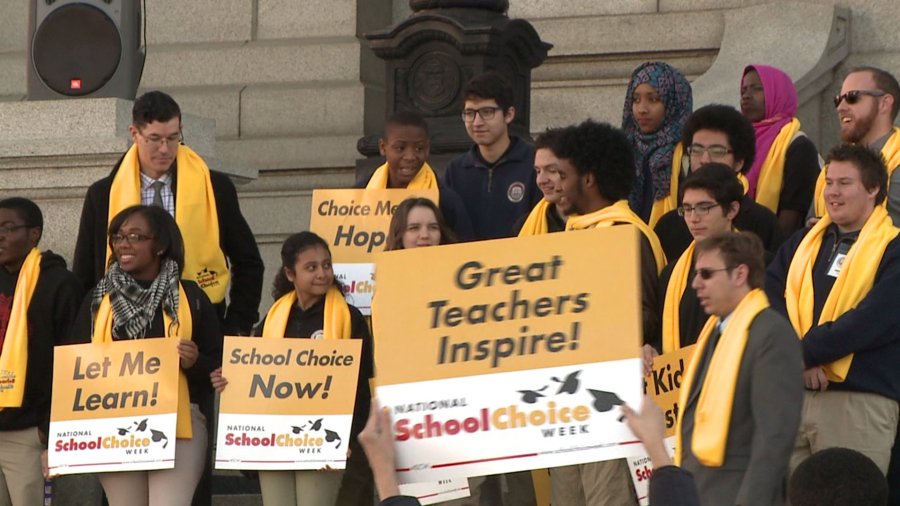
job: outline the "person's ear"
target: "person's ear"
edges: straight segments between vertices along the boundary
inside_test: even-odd
[[[504,120],[507,125],[511,123],[515,118],[516,112],[516,110],[514,106],[510,106],[506,111],[504,114]]]
[[[379,150],[381,156],[384,157],[386,156],[386,145],[385,141],[382,137],[378,142],[378,146]]]

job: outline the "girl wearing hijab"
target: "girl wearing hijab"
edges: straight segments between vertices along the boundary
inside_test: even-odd
[[[800,122],[797,117],[798,101],[796,89],[790,77],[780,69],[764,65],[749,65],[744,70],[741,87],[741,112],[752,122],[756,137],[756,154],[753,164],[747,174],[749,186],[748,195],[760,204],[768,208],[778,216],[779,227],[783,237],[787,237],[803,226],[803,219],[812,201],[816,180],[821,166],[817,149],[813,143],[800,129]]]
[[[181,372],[179,383],[175,460],[174,468],[161,470],[99,473],[99,479],[111,506],[189,506],[205,466],[208,426],[198,407],[213,394],[208,379],[210,373],[221,364],[223,338],[216,311],[206,295],[195,282],[181,279],[184,262],[184,247],[182,237],[175,220],[162,208],[155,206],[133,206],[120,211],[109,224],[110,263],[104,276],[86,299],[74,325],[72,342],[100,343],[133,339],[169,338],[178,351]]]
[[[334,275],[331,254],[326,241],[314,233],[306,231],[292,235],[285,240],[281,249],[282,267],[274,278],[272,294],[275,301],[264,319],[257,328],[255,334],[264,338],[363,339],[355,405],[351,427],[350,450],[345,471],[259,471],[259,477],[264,506],[371,506],[374,498],[374,486],[370,469],[356,437],[366,423],[371,400],[369,382],[373,375],[372,342],[367,322],[358,309],[346,303],[341,285]],[[219,393],[226,388],[227,380],[221,376],[221,368],[211,374],[213,388]]]
[[[632,210],[653,228],[661,216],[677,207],[678,181],[681,173],[683,150],[680,142],[683,126],[692,110],[692,92],[690,84],[680,72],[668,64],[660,62],[647,62],[634,69],[625,98],[622,127],[634,149],[635,167],[634,187],[629,197],[629,204]]]

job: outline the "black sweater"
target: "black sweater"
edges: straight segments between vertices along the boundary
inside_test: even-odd
[[[21,407],[0,409],[0,431],[20,430],[38,426],[46,436],[49,422],[53,365],[53,347],[65,339],[76,316],[82,296],[81,285],[72,273],[67,270],[65,259],[49,251],[42,254],[40,275],[28,309],[29,335],[27,369],[23,402]],[[13,296],[19,272],[10,273],[0,266],[0,332],[5,333]]]

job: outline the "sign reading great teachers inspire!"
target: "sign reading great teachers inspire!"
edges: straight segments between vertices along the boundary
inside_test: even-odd
[[[345,468],[360,365],[361,340],[267,339],[225,336],[222,373],[229,383],[221,394],[216,455],[216,469],[320,469],[326,466],[337,469]]]
[[[323,237],[328,244],[333,258],[335,275],[342,283],[347,301],[366,315],[371,314],[371,302],[375,287],[373,255],[385,249],[389,226],[395,209],[404,200],[411,197],[422,197],[438,202],[438,190],[381,189],[377,190],[357,189],[313,190],[310,230]]]
[[[641,394],[640,333],[641,318],[638,267],[638,235],[631,226],[618,227],[446,246],[387,252],[376,257],[379,290],[373,314],[378,392],[381,404],[392,408],[397,449],[398,472],[402,482],[431,481],[450,476],[475,476],[617,458],[635,453],[629,447],[639,444],[618,417],[621,402],[639,406]]]
[[[57,346],[54,351],[53,392],[48,443],[50,475],[94,472],[162,469],[174,467],[179,361],[175,340],[166,339],[142,339],[100,344]]]

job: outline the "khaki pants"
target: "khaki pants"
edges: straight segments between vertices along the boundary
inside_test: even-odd
[[[883,473],[887,473],[891,451],[897,430],[899,409],[897,401],[872,393],[841,391],[829,391],[821,392],[807,391],[804,396],[802,418],[790,463],[791,473],[807,457],[816,452],[833,447],[849,448],[858,451],[873,460]]]
[[[334,504],[340,487],[343,471],[259,471],[259,477],[264,506],[330,506]]]
[[[181,439],[176,440],[175,461],[175,468],[152,471],[113,472],[97,474],[106,495],[110,506],[190,506],[196,487],[204,468],[207,442],[207,429],[205,417],[200,413],[197,404],[191,404],[192,436],[191,440]]]
[[[469,497],[439,503],[444,506],[536,506],[534,487],[531,471],[522,471],[498,475],[472,477],[468,478],[470,493]]]
[[[636,504],[635,495],[628,466],[625,459],[614,460],[559,467],[550,469],[552,505],[579,506],[631,506]]]
[[[44,445],[40,441],[37,426],[27,429],[12,431],[0,431],[0,506],[29,506],[43,504],[43,493],[44,481],[42,473],[40,456],[44,449]]]

